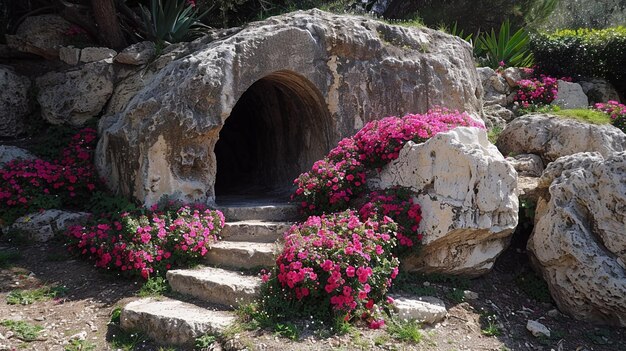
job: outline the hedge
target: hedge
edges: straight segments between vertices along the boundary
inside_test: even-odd
[[[563,30],[552,33],[539,33],[531,36],[531,50],[533,51],[538,69],[544,73],[554,76],[570,76],[574,78],[585,77],[598,77],[610,81],[623,96],[626,91],[626,27],[619,26],[605,29],[589,29]]]

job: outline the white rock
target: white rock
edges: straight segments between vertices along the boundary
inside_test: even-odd
[[[434,324],[443,320],[447,314],[444,302],[434,297],[427,297],[411,298],[396,296],[391,296],[394,300],[393,306],[394,310],[402,320],[414,320],[423,323]]]
[[[156,52],[156,48],[154,43],[149,41],[142,42],[136,43],[126,48],[115,57],[115,62],[123,64],[136,65],[143,65],[147,63],[155,56]]]
[[[84,124],[87,120],[100,114],[113,91],[113,70],[112,65],[102,61],[87,64],[65,72],[52,72],[36,79],[38,90],[37,100],[41,106],[43,118],[51,124],[70,124],[76,126]]]
[[[26,150],[14,146],[4,145],[0,145],[0,169],[5,165],[14,160],[32,160],[37,158]]]
[[[555,160],[560,157],[581,152],[598,152],[605,157],[617,151],[626,150],[626,135],[618,129],[609,125],[596,125],[579,122],[574,120],[545,114],[535,114],[519,117],[513,120],[500,135],[497,144],[500,151],[505,155],[534,154],[539,155],[546,164]]]
[[[11,67],[0,65],[0,137],[15,137],[24,132],[24,118],[32,111],[31,102],[29,98],[29,90],[31,86],[31,81],[27,78],[16,73]]]
[[[549,338],[550,336],[550,330],[544,325],[536,321],[532,320],[528,320],[527,323],[526,327],[528,331],[530,331],[533,336],[538,337],[545,337]]]
[[[456,37],[426,28],[406,28],[359,17],[335,15],[316,10],[296,12],[253,23],[238,31],[203,44],[202,39],[190,46],[194,51],[170,62],[155,75],[136,85],[140,90],[123,94],[133,97],[116,105],[124,107],[103,130],[97,151],[96,162],[99,172],[117,192],[134,197],[147,204],[155,203],[165,194],[186,201],[213,201],[215,197],[214,187],[218,167],[214,150],[220,131],[239,99],[255,82],[280,84],[293,94],[300,93],[294,108],[304,107],[298,118],[284,118],[286,122],[295,124],[285,129],[293,133],[288,143],[298,142],[294,147],[288,146],[293,157],[277,166],[259,168],[261,174],[273,170],[276,174],[263,176],[274,182],[289,186],[294,177],[327,152],[342,137],[355,134],[359,115],[369,120],[416,111],[424,111],[435,105],[466,111],[476,117],[482,115],[482,88],[475,68],[470,45]],[[263,99],[267,99],[274,88],[263,92]],[[175,51],[185,45],[176,45],[171,50]],[[154,62],[157,66],[163,55]]]
[[[513,88],[517,87],[519,79],[520,81],[524,75],[521,71],[521,69],[516,67],[509,67],[504,70],[503,74],[502,74],[506,81],[509,86],[509,87]]]
[[[82,331],[69,337],[68,340],[78,340],[82,341],[86,340],[87,336],[87,332],[86,331]]]
[[[558,89],[557,98],[550,104],[559,106],[559,107],[568,109],[585,108],[589,106],[589,102],[587,97],[583,91],[580,84],[558,80]]]
[[[478,275],[488,272],[499,255],[508,245],[510,237],[518,222],[517,174],[513,168],[487,139],[485,130],[476,128],[459,127],[451,131],[438,134],[422,144],[406,143],[398,158],[382,169],[378,186],[384,189],[399,186],[412,189],[422,210],[422,218],[418,231],[423,234],[422,247],[417,256],[406,258],[403,262],[404,269],[433,273],[444,273]]]
[[[463,293],[464,295],[464,299],[467,300],[476,300],[479,298],[479,294],[475,292],[469,290],[465,290]]]
[[[626,326],[626,243],[626,177],[626,152],[618,152],[603,160],[599,154],[589,153],[576,154],[555,162],[547,168],[539,184],[545,186],[552,179],[547,196],[538,201],[535,227],[527,244],[534,266],[541,272],[549,287],[551,294],[561,311],[578,319],[607,324]]]
[[[112,49],[104,47],[86,47],[81,50],[80,57],[80,61],[84,63],[95,62],[107,59],[111,59],[118,55],[116,51]]]
[[[538,177],[542,175],[544,169],[544,165],[542,160],[540,156],[532,154],[522,154],[511,157],[507,157],[506,160],[511,163],[520,176]]]
[[[59,50],[59,59],[64,62],[70,65],[77,65],[80,61],[80,56],[81,50],[72,46],[68,46],[66,47],[61,47]]]
[[[81,212],[71,212],[52,209],[37,213],[31,214],[18,218],[10,227],[11,230],[17,230],[24,234],[31,240],[38,242],[46,242],[53,238],[56,233],[65,229],[72,225],[80,223],[87,219],[90,214]]]

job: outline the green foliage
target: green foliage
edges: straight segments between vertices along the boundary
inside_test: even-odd
[[[196,338],[195,343],[195,348],[198,349],[202,350],[210,348],[216,341],[217,337],[213,335],[210,334],[206,334]]]
[[[119,214],[125,212],[130,212],[138,210],[138,207],[131,201],[124,197],[111,194],[107,192],[97,191],[92,194],[92,195],[86,208],[93,214],[110,214],[115,213]]]
[[[446,295],[446,297],[456,303],[460,303],[464,301],[465,297],[464,290],[455,288],[452,288]]]
[[[548,286],[546,282],[538,275],[533,271],[528,271],[517,276],[515,282],[519,289],[523,291],[528,297],[536,301],[541,302],[548,303],[552,301]]]
[[[162,277],[154,277],[147,279],[140,289],[137,294],[140,297],[157,297],[162,296],[170,291],[171,289],[166,279]]]
[[[477,36],[474,48],[475,54],[482,65],[496,69],[501,66],[501,62],[510,67],[529,67],[533,65],[534,61],[533,53],[529,50],[530,36],[524,28],[517,29],[513,34],[510,23],[507,19],[500,27],[498,34],[492,29],[490,33],[482,33]]]
[[[20,253],[16,251],[0,251],[0,268],[8,268],[12,266],[14,262],[15,261],[20,259],[21,257]]]
[[[112,325],[120,325],[121,315],[122,308],[121,307],[117,307],[113,309],[110,316],[110,320],[109,324]]]
[[[197,9],[189,4],[187,0],[150,0],[150,10],[140,4],[141,14],[149,40],[153,41],[160,45],[167,43],[175,43],[191,39],[199,34],[197,30],[204,27],[199,21],[207,12],[200,14]]]
[[[299,331],[297,327],[292,323],[286,322],[284,323],[279,323],[275,324],[274,329],[274,333],[275,335],[287,338],[291,340],[297,340],[299,337]]]
[[[481,329],[481,333],[486,336],[501,336],[502,332],[497,322],[497,316],[494,314],[485,313],[480,316],[480,321],[483,326],[483,329]]]
[[[18,304],[23,305],[27,305],[35,303],[35,302],[44,301],[62,296],[67,293],[67,288],[63,287],[51,287],[45,286],[37,289],[25,290],[14,290],[9,293],[6,298],[8,304],[13,305]]]
[[[606,79],[610,82],[619,90],[624,91],[626,87],[626,36],[626,26],[620,26],[599,30],[591,29],[563,30],[551,33],[542,32],[531,36],[531,50],[533,51],[536,63],[541,71],[552,76],[591,77],[597,77]]]
[[[110,341],[112,347],[117,350],[118,349],[124,351],[132,351],[140,349],[140,345],[145,343],[149,339],[141,333],[137,332],[127,332],[120,329],[117,333],[113,335]]]
[[[565,109],[554,112],[556,115],[577,120],[582,122],[601,125],[604,124],[610,124],[611,120],[609,116],[605,113],[594,110],[588,109]]]
[[[387,331],[392,337],[396,339],[405,342],[418,344],[422,340],[423,336],[421,332],[421,325],[414,320],[407,320],[409,321],[391,322],[387,327]]]
[[[488,130],[488,134],[487,135],[490,142],[495,145],[497,141],[499,136],[503,130],[504,129],[500,126],[494,126],[494,127]]]
[[[28,342],[38,340],[39,334],[44,328],[38,325],[31,324],[24,321],[2,320],[0,324],[13,332],[18,339]]]
[[[96,350],[96,345],[86,340],[74,339],[70,341],[69,340],[69,344],[65,346],[64,350],[67,351],[92,351]]]
[[[515,111],[517,116],[520,116],[532,113],[552,113],[557,112],[561,110],[559,106],[555,105],[542,105],[532,104],[525,108],[521,107]]]
[[[392,286],[390,290],[394,293],[409,293],[413,295],[420,296],[434,296],[438,291],[432,286],[427,286],[423,285],[423,281],[420,279],[415,279],[414,274],[402,271],[400,272],[394,281]]]
[[[56,160],[61,154],[63,149],[67,147],[70,143],[73,136],[77,133],[79,129],[64,125],[51,125],[49,126],[41,127],[30,131],[32,135],[38,139],[36,143],[32,143],[28,148],[33,154],[45,160]]]
[[[549,16],[553,13],[559,2],[559,0],[536,0],[529,8],[527,12],[524,13],[524,19],[526,23],[526,26],[530,26],[535,27],[542,24],[546,22]]]

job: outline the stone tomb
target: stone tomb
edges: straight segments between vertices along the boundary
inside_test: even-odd
[[[470,45],[459,38],[426,28],[410,28],[390,25],[363,17],[334,15],[317,10],[290,13],[255,23],[217,40],[202,39],[191,45],[188,53],[168,64],[146,81],[119,110],[103,118],[100,124],[101,139],[98,146],[96,161],[100,173],[117,193],[135,197],[149,206],[165,195],[181,200],[214,202],[216,196],[241,193],[281,193],[289,189],[295,177],[323,156],[342,138],[353,134],[368,121],[386,116],[425,112],[431,107],[442,106],[467,112],[479,119],[482,113],[482,88],[475,69]]]

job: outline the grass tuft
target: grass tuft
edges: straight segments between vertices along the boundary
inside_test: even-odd
[[[582,122],[601,125],[604,124],[610,124],[611,120],[609,116],[605,113],[588,109],[563,109],[552,113],[558,116],[562,117],[576,120]]]

